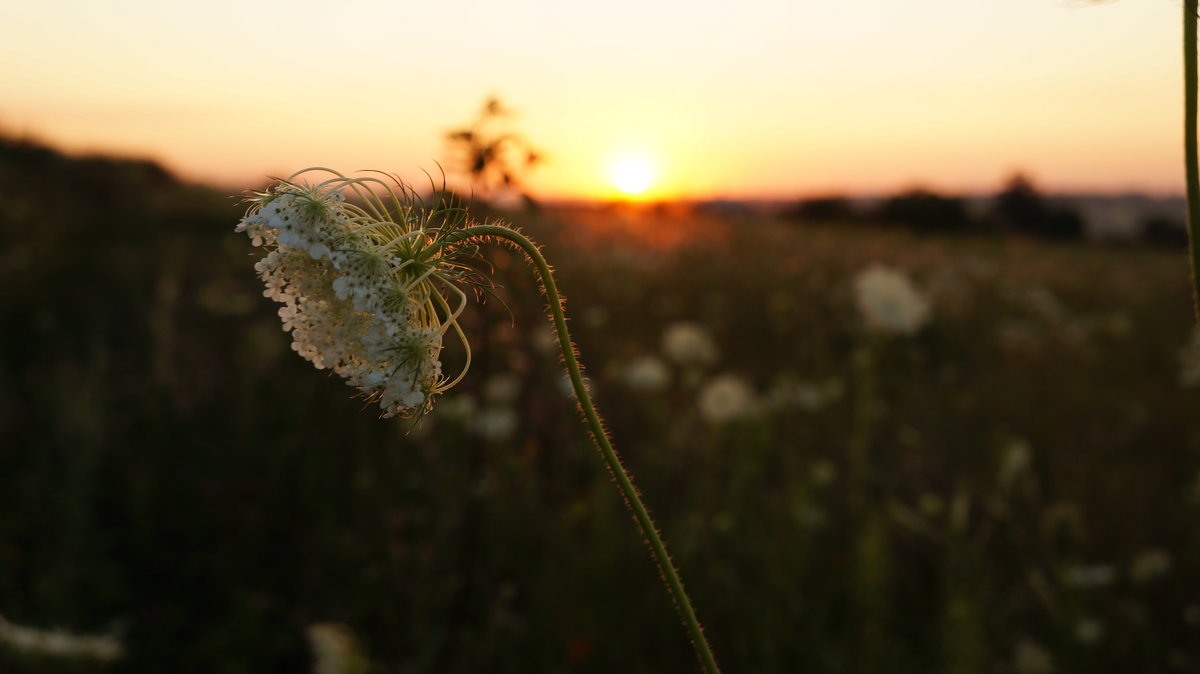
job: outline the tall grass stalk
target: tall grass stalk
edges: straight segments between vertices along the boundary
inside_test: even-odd
[[[1198,155],[1197,130],[1197,20],[1198,0],[1183,0],[1184,89],[1184,137],[1185,165],[1190,261],[1192,275],[1194,308],[1198,322],[1200,322],[1200,159]]]
[[[518,231],[500,225],[475,225],[455,232],[454,239],[461,241],[472,239],[492,240],[514,246],[524,253],[534,265],[544,290],[555,327],[561,353],[582,412],[597,447],[604,461],[645,539],[692,642],[693,647],[706,674],[718,674],[719,670],[714,656],[686,592],[655,524],[612,445],[585,384],[578,359],[568,330],[561,296],[558,291],[551,268],[536,244]]]

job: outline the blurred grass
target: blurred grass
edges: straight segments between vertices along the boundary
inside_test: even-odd
[[[722,664],[729,672],[1182,672],[1200,668],[1200,426],[1193,419],[1200,392],[1179,386],[1179,353],[1191,331],[1186,262],[1179,253],[993,238],[924,238],[880,228],[799,225],[663,209],[548,211],[519,219],[558,269],[575,336],[610,431],[666,536]],[[674,611],[563,389],[537,290],[524,264],[502,250],[489,251],[503,299],[472,309],[465,321],[478,357],[465,383],[418,426],[382,420],[347,387],[296,358],[254,276],[249,243],[231,231],[243,209],[233,197],[179,183],[150,163],[111,159],[70,159],[29,142],[0,142],[0,566],[0,614],[20,625],[122,635],[128,655],[110,666],[0,651],[0,672],[302,672],[312,667],[303,630],[318,621],[350,626],[377,672],[696,672]],[[866,343],[851,295],[853,275],[874,261],[905,269],[932,299],[934,318],[922,334],[878,343],[860,510],[849,499],[847,448],[862,418],[853,356]],[[663,328],[686,319],[711,330],[722,355],[712,366],[676,367],[662,391],[634,390],[622,370],[638,356],[659,356]],[[721,373],[742,377],[764,398],[799,387],[827,392],[800,405],[791,397],[732,423],[707,421],[695,401],[705,383]],[[1170,569],[1155,576],[1132,572],[1135,561],[1154,549],[1169,553]],[[512,410],[516,428],[481,434],[481,417]]]

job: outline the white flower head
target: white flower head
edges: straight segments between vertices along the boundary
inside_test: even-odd
[[[518,419],[516,412],[513,408],[504,406],[496,406],[494,407],[486,407],[475,415],[473,422],[473,431],[479,436],[485,439],[497,441],[506,439],[512,436],[517,429]]]
[[[1002,452],[998,474],[998,481],[1003,489],[1009,491],[1022,478],[1030,475],[1033,468],[1032,461],[1033,457],[1031,445],[1025,440],[1018,438],[1007,443]]]
[[[754,413],[757,409],[756,397],[751,387],[742,378],[735,375],[726,374],[715,377],[706,384],[699,393],[698,404],[702,417],[713,423],[724,423],[746,417]]]
[[[347,626],[335,623],[315,623],[307,627],[305,633],[314,659],[313,674],[362,674],[367,671],[369,663],[359,648],[354,634]]]
[[[1144,584],[1161,578],[1169,574],[1174,564],[1172,556],[1165,550],[1157,548],[1140,550],[1134,557],[1130,566],[1130,577],[1135,583]]]
[[[113,661],[121,658],[124,652],[124,645],[113,636],[89,635],[78,635],[60,629],[52,630],[45,630],[14,624],[0,616],[0,643],[19,651],[35,654],[67,658],[83,658],[104,661]]]
[[[1069,567],[1062,573],[1062,582],[1069,587],[1084,589],[1106,587],[1116,582],[1118,578],[1117,569],[1112,565],[1100,563],[1087,565],[1082,564]]]
[[[906,335],[913,335],[928,321],[930,314],[930,303],[917,289],[906,275],[893,269],[879,265],[872,265],[859,273],[854,282],[857,305],[868,329],[879,332]]]
[[[452,329],[462,340],[469,364],[469,348],[456,321],[466,305],[466,295],[457,284],[481,282],[474,270],[463,261],[475,248],[458,244],[453,234],[463,223],[460,210],[452,207],[428,209],[409,188],[373,177],[349,178],[328,169],[306,169],[250,198],[251,208],[235,230],[249,234],[253,244],[268,251],[254,267],[265,284],[264,295],[284,305],[278,310],[284,330],[292,333],[292,349],[319,369],[330,369],[378,403],[386,416],[412,417],[427,412],[436,396],[460,381],[465,370],[452,380],[443,375],[440,357],[445,334]],[[296,180],[305,173],[329,173],[332,177],[313,185]],[[348,201],[344,192],[350,192],[358,203]]]
[[[670,382],[671,374],[666,364],[656,356],[646,355],[634,359],[625,366],[622,372],[622,379],[628,387],[637,390],[654,392],[663,390]]]
[[[516,400],[520,392],[521,382],[518,376],[511,372],[503,372],[490,377],[483,383],[482,394],[484,399],[495,404],[509,404]]]
[[[718,352],[716,344],[709,331],[699,324],[687,321],[679,321],[667,327],[662,336],[662,350],[668,359],[680,365],[709,365],[717,360]]]

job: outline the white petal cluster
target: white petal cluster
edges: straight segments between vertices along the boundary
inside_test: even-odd
[[[755,392],[743,378],[730,374],[714,376],[701,390],[698,397],[698,404],[702,417],[710,422],[720,424],[743,418],[754,414],[758,407]]]
[[[710,332],[700,324],[688,321],[679,321],[668,326],[662,335],[662,351],[672,361],[681,365],[707,365],[716,361],[718,357],[717,345]]]
[[[284,330],[291,332],[293,350],[320,369],[330,369],[379,404],[385,415],[406,417],[425,412],[444,382],[440,357],[445,327],[440,321],[427,283],[411,278],[417,261],[399,254],[394,241],[424,235],[387,221],[372,221],[345,201],[338,180],[311,186],[284,181],[258,197],[235,231],[248,233],[253,243],[270,251],[254,266],[265,286],[264,295],[284,305],[278,311]]]
[[[636,390],[655,392],[665,389],[670,382],[671,374],[666,364],[655,356],[647,355],[636,358],[623,368],[622,377],[627,386]]]
[[[15,624],[0,616],[0,643],[27,653],[70,658],[89,658],[104,661],[118,660],[123,655],[124,647],[120,641],[111,636],[79,635],[60,630],[43,630]]]
[[[916,288],[908,277],[902,273],[880,265],[872,265],[858,274],[854,282],[857,306],[868,328],[879,332],[906,335],[913,335],[929,320],[930,306],[927,300]]]
[[[349,674],[355,672],[364,672],[368,669],[369,663],[359,646],[356,637],[349,627],[338,623],[316,623],[308,626],[305,632],[313,657],[313,674]]]

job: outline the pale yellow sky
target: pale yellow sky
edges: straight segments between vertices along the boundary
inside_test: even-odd
[[[445,157],[444,132],[470,120],[486,95],[497,94],[520,113],[516,124],[549,158],[529,182],[540,197],[612,195],[611,166],[627,155],[644,157],[654,168],[651,196],[788,196],[825,191],[882,192],[919,183],[947,190],[992,190],[1011,172],[1023,169],[1048,189],[1180,192],[1182,187],[1180,9],[1177,0],[1128,0],[1086,7],[1064,0],[804,0],[560,2],[552,0],[318,3],[302,0],[181,3],[138,0],[56,0],[0,4],[0,129],[34,135],[73,151],[98,150],[153,156],[187,177],[243,187],[310,165],[391,170],[415,182]]]

